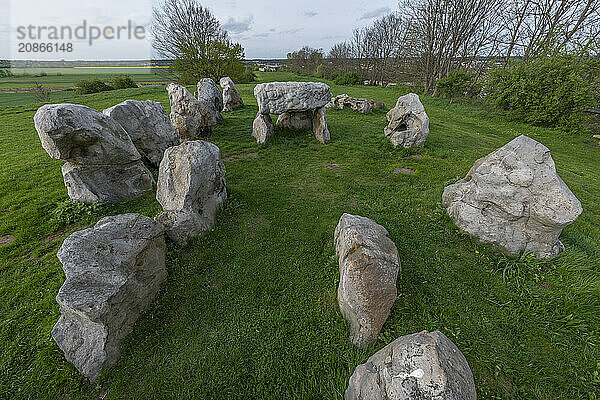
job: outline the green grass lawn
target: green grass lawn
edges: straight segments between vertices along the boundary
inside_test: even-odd
[[[31,120],[39,104],[0,108],[0,235],[12,235],[15,241],[0,248],[0,399],[36,399],[293,398],[326,399],[341,398],[354,368],[396,337],[424,330],[440,330],[460,348],[471,365],[480,399],[600,399],[600,149],[586,145],[587,137],[514,123],[480,108],[421,97],[431,121],[430,133],[424,149],[396,150],[384,136],[385,111],[364,115],[347,111],[327,111],[331,142],[321,146],[309,132],[277,129],[272,142],[258,146],[250,134],[257,107],[250,85],[239,85],[246,107],[226,114],[209,139],[220,147],[227,171],[228,202],[218,216],[215,231],[181,249],[170,248],[167,257],[169,277],[156,300],[140,318],[124,344],[120,361],[91,386],[65,359],[49,334],[59,315],[55,297],[65,277],[55,253],[66,236],[108,215],[135,211],[153,217],[161,210],[152,193],[114,205],[80,209],[57,218],[57,208],[67,197],[60,170],[62,161],[51,160],[42,148]],[[549,146],[562,178],[584,205],[583,215],[561,235],[567,250],[551,261],[508,257],[458,231],[439,204],[444,186],[465,175],[473,162],[522,133]],[[334,229],[343,211],[366,216],[385,226],[398,248],[403,267],[398,280],[398,298],[375,346],[363,351],[348,343],[348,328],[336,304],[338,268],[333,245]],[[68,99],[101,110],[126,99],[154,99],[170,109],[165,88],[153,87],[108,92]],[[332,86],[332,93],[373,98],[392,106],[402,89]],[[260,74],[262,80],[298,79],[286,74]],[[414,175],[393,174],[394,167],[412,168]]]

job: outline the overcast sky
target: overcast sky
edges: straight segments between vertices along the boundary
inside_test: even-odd
[[[232,39],[242,44],[247,58],[285,58],[287,53],[307,45],[328,51],[333,44],[349,38],[356,27],[368,25],[376,18],[397,9],[397,0],[335,0],[331,1],[315,0],[294,1],[238,0],[206,0],[199,3],[209,8],[229,32]],[[89,38],[60,41],[73,43],[74,52],[60,54],[18,53],[19,43],[36,41],[17,38],[17,26],[70,26],[74,28],[81,25],[83,20],[100,28],[123,26],[131,20],[134,26],[148,26],[151,20],[152,8],[158,2],[151,0],[77,0],[0,0],[0,58],[31,59],[147,59],[152,57],[149,34],[146,40],[123,38],[119,40],[99,39],[89,46]]]

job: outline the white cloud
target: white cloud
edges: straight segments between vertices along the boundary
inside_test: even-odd
[[[369,11],[365,12],[359,19],[359,20],[363,20],[375,18],[382,16],[391,12],[391,11],[390,7],[385,6],[387,7],[382,7]]]
[[[223,29],[227,30],[230,33],[236,35],[241,34],[247,32],[251,30],[254,19],[253,15],[249,15],[245,17],[238,20],[234,19],[233,17],[229,17],[222,25]]]

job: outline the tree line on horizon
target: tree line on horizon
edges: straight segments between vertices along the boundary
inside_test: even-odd
[[[433,96],[482,100],[527,122],[544,126],[564,126],[572,128],[584,119],[584,109],[600,105],[600,0],[401,0],[396,11],[380,17],[368,26],[355,29],[348,40],[335,44],[328,52],[307,46],[287,55],[287,69],[296,73],[331,79],[340,84],[361,83],[365,80],[374,85],[389,82],[408,83]]]

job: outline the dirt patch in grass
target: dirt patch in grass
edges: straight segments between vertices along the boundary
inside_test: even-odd
[[[67,236],[76,231],[85,229],[88,225],[80,224],[76,224],[78,225],[68,226],[60,229],[54,233],[41,240],[46,243],[50,243],[60,239],[64,239]]]
[[[415,173],[416,172],[412,169],[408,168],[396,167],[393,171],[394,174],[402,174],[411,175]]]
[[[424,158],[423,155],[419,154],[414,154],[409,157],[416,159],[421,160]]]
[[[14,236],[10,235],[6,234],[8,235],[4,235],[0,236],[0,247],[6,246],[10,244],[15,240]]]
[[[46,255],[58,249],[60,245],[59,243],[56,243],[43,250],[40,251],[35,254],[30,254],[28,258],[31,262],[32,261],[38,260],[42,258]]]
[[[589,146],[594,147],[600,148],[600,142],[586,142],[585,144]]]
[[[252,158],[257,158],[259,153],[253,152],[249,153],[245,153],[233,155],[223,158],[223,162],[235,161],[243,159]]]
[[[325,166],[325,168],[333,170],[337,170],[341,168],[342,165],[341,164],[333,163],[327,163],[323,166]]]

